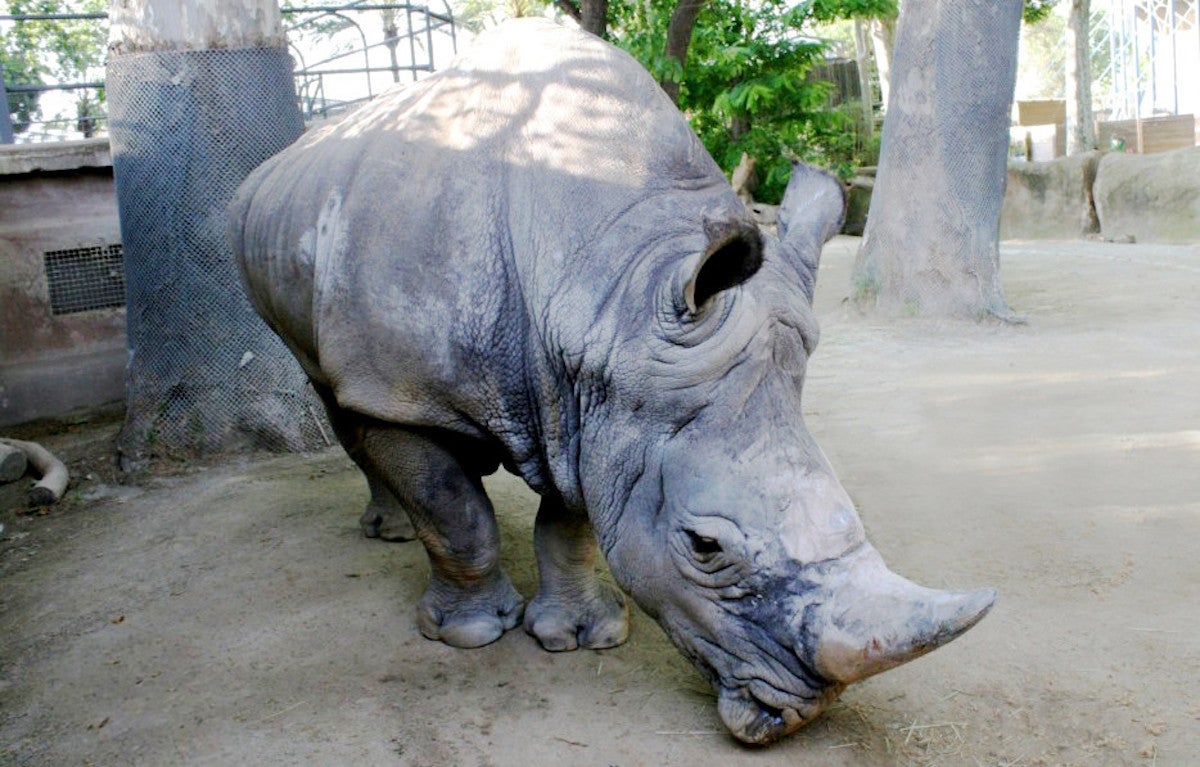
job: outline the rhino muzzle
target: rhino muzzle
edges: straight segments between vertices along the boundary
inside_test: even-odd
[[[987,588],[970,591],[943,591],[922,587],[888,570],[881,557],[868,543],[842,557],[807,568],[803,593],[780,597],[779,608],[793,619],[786,636],[796,657],[791,665],[803,670],[784,684],[743,672],[717,676],[718,714],[735,738],[748,744],[767,745],[805,725],[822,712],[846,686],[919,657],[961,635],[987,615],[995,599],[996,591]],[[767,674],[772,679],[781,678],[779,674]]]

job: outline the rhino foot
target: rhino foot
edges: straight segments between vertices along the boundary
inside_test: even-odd
[[[465,587],[449,583],[434,576],[419,603],[417,613],[418,625],[422,635],[431,640],[439,640],[453,647],[464,648],[481,647],[499,639],[505,632],[517,626],[522,618],[523,599],[503,572],[497,572],[494,577]]]
[[[588,649],[603,649],[617,646],[625,642],[628,636],[628,609],[624,595],[609,585],[595,581],[585,594],[538,594],[525,612],[524,629],[536,638],[544,649],[554,652],[575,650],[580,647]]]
[[[380,504],[372,501],[366,508],[360,520],[360,526],[365,537],[397,542],[410,541],[416,538],[415,530],[406,512],[398,506]]]

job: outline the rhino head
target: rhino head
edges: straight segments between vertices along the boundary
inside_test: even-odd
[[[708,221],[702,238],[663,260],[646,290],[628,292],[619,302],[622,330],[605,345],[603,396],[594,396],[582,419],[580,482],[601,544],[615,578],[716,687],[720,717],[738,740],[768,744],[817,716],[847,684],[911,660],[960,635],[987,614],[996,594],[990,589],[954,593],[923,588],[891,572],[866,538],[854,505],[804,423],[800,399],[807,361],[818,340],[812,298],[821,245],[839,229],[844,206],[840,183],[820,171],[797,164],[780,211],[779,238],[764,236],[738,212]]]

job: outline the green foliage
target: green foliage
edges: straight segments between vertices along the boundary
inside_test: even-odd
[[[698,17],[685,66],[666,56],[666,29],[677,0],[628,0],[610,3],[610,34],[613,42],[630,52],[661,81],[671,80],[680,84],[679,105],[714,158],[730,174],[745,152],[758,161],[756,199],[777,204],[782,195],[794,158],[823,165],[848,178],[855,166],[875,161],[877,145],[860,140],[854,110],[829,106],[830,84],[809,76],[814,66],[824,61],[824,44],[805,35],[802,29],[812,21],[895,12],[895,0],[811,0],[797,4],[783,0],[763,0],[754,3],[737,0],[708,0]]]
[[[811,0],[807,5],[811,6],[811,16],[815,21],[827,22],[842,19],[858,18],[862,19],[889,16],[895,16],[898,12],[898,0]]]
[[[457,0],[454,4],[454,18],[456,24],[472,33],[478,33],[497,23],[503,10],[502,4],[494,0]]]
[[[106,26],[98,20],[34,20],[13,22],[0,36],[0,62],[5,68],[5,82],[9,84],[34,85],[104,80],[102,69],[106,54]],[[107,11],[107,0],[9,0],[0,6],[9,15],[96,13]],[[104,93],[102,88],[97,95],[81,90],[74,94],[76,127],[86,135],[91,135],[98,117],[103,114]],[[27,130],[31,121],[42,118],[39,93],[10,94],[8,107],[13,119],[15,133]]]
[[[1024,0],[1023,19],[1026,24],[1034,24],[1042,21],[1052,14],[1055,7],[1058,3],[1058,0]]]
[[[40,85],[42,70],[34,51],[21,49],[14,45],[9,35],[5,34],[0,40],[0,73],[7,85]],[[36,93],[9,93],[7,107],[10,113],[14,133],[21,133],[27,130],[32,121],[40,118],[40,110]]]

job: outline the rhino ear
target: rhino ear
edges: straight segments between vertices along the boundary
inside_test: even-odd
[[[823,245],[841,230],[846,208],[846,197],[842,183],[833,175],[819,168],[795,161],[778,213],[778,232],[781,242],[795,235],[802,235]]]
[[[791,176],[779,209],[777,224],[781,257],[799,271],[804,292],[811,304],[822,246],[841,230],[845,214],[846,198],[843,186],[836,177],[818,168],[801,163],[794,163]]]
[[[758,271],[763,261],[763,244],[759,229],[749,222],[736,220],[721,222],[706,222],[705,227],[708,245],[694,272],[685,284],[683,294],[689,313],[696,314],[715,296],[746,281]]]

